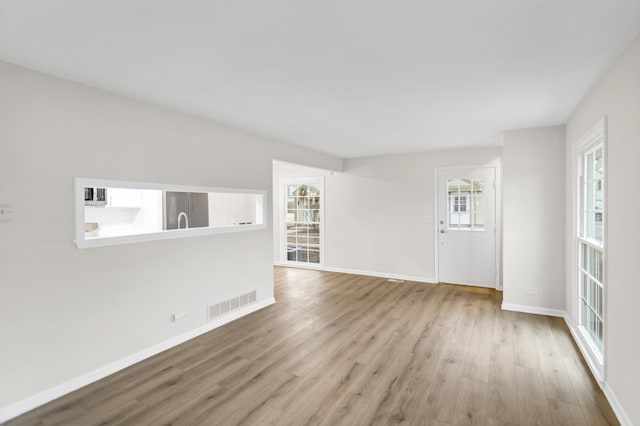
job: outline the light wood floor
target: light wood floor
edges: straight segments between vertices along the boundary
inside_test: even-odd
[[[619,424],[604,397],[592,379],[562,319],[500,311],[501,294],[492,290],[442,284],[392,283],[378,278],[286,268],[275,268],[276,304],[172,349],[15,419],[11,424],[112,425],[178,425],[288,425],[451,424],[496,425],[504,424],[585,425]]]

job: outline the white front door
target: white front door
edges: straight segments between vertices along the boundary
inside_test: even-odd
[[[495,168],[483,167],[481,168],[450,168],[438,170],[438,281],[448,283],[492,287],[496,287],[496,207]]]

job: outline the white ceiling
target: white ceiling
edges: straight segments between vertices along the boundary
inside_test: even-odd
[[[640,30],[640,0],[172,0],[0,0],[0,59],[82,83],[344,157],[496,144],[502,130],[562,124],[586,93]]]

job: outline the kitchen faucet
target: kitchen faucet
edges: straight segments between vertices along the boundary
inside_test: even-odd
[[[189,228],[189,222],[188,215],[184,212],[180,212],[178,216],[177,223],[177,229],[181,229],[180,225],[181,219],[184,215],[185,223],[185,229],[188,228]]]

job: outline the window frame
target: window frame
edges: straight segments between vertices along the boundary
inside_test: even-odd
[[[572,269],[573,283],[572,299],[574,326],[575,331],[574,336],[589,366],[597,380],[603,381],[605,375],[607,347],[607,226],[608,217],[607,212],[607,184],[608,172],[607,161],[608,157],[607,148],[607,120],[604,116],[599,122],[574,144],[573,156],[574,160],[574,207],[572,213],[574,226],[572,255],[573,261]],[[582,324],[581,302],[582,298],[582,269],[583,244],[600,251],[602,260],[602,275],[601,279],[602,287],[602,348],[600,349],[590,336],[588,331]],[[603,156],[602,193],[602,212],[603,216],[601,241],[586,236],[586,197],[585,190],[586,168],[586,158],[590,152],[595,152],[601,145]]]

